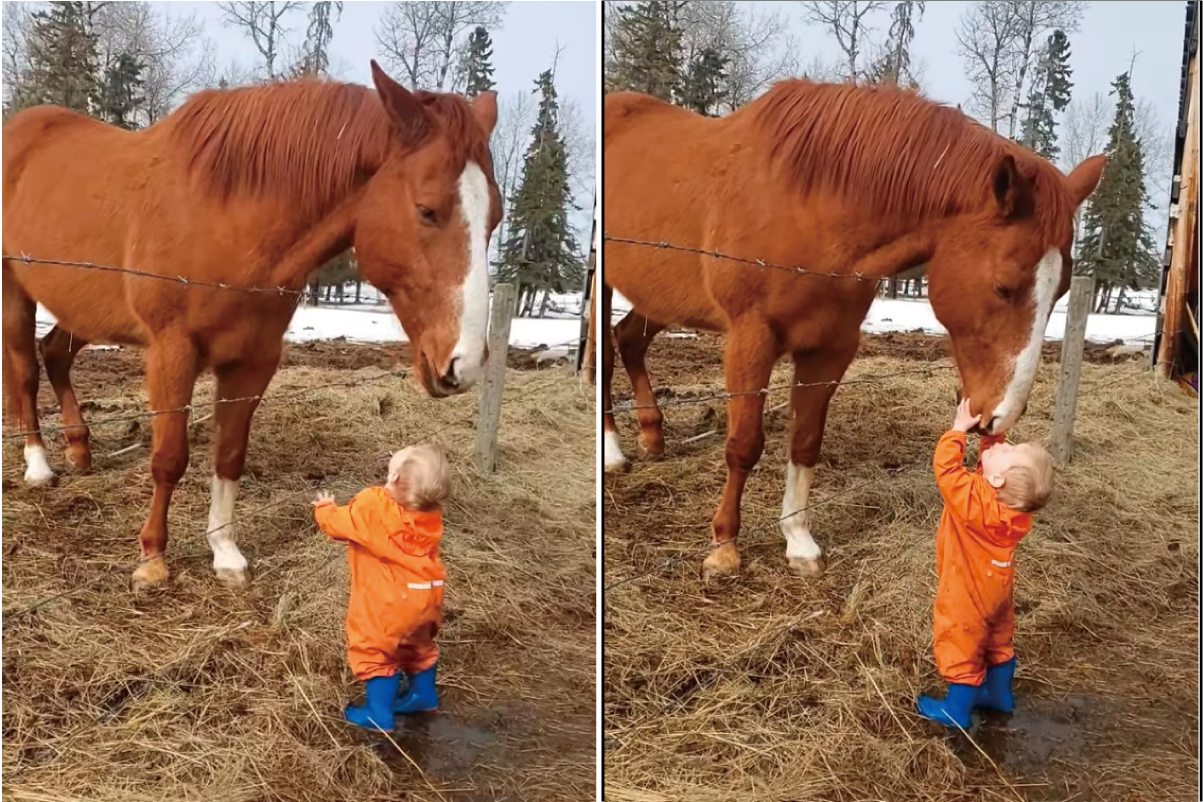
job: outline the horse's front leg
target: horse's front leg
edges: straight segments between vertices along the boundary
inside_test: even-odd
[[[857,341],[853,340],[851,346],[819,352],[794,354],[794,381],[796,386],[791,390],[791,412],[789,458],[783,495],[781,528],[786,540],[786,555],[791,569],[803,577],[819,577],[825,571],[825,563],[821,550],[810,532],[809,495],[821,447],[829,404],[856,351]]]
[[[190,405],[195,381],[199,371],[199,356],[190,339],[182,337],[156,339],[147,351],[146,366],[146,382],[151,410],[159,413],[153,419],[153,450],[151,465],[154,488],[150,510],[140,534],[141,562],[132,575],[134,590],[142,590],[165,583],[170,575],[165,558],[168,535],[167,516],[174,490],[186,472],[189,452],[188,435],[189,411],[175,411]]]
[[[663,325],[649,320],[632,309],[614,328],[614,335],[633,389],[640,429],[640,441],[646,453],[655,456],[662,454],[664,449],[663,416],[657,405],[646,366],[646,353],[655,336],[664,329]]]
[[[728,473],[721,502],[712,522],[712,542],[716,547],[704,560],[702,572],[704,580],[716,575],[736,572],[741,564],[736,542],[740,527],[740,504],[747,478],[762,454],[764,443],[763,414],[765,395],[759,392],[768,386],[773,366],[779,355],[776,343],[770,330],[760,322],[737,322],[729,328],[724,360],[727,390],[734,395],[728,402],[728,431],[725,456]]]
[[[248,563],[236,544],[234,511],[239,482],[244,470],[252,416],[260,403],[258,399],[266,390],[278,367],[280,354],[278,349],[264,358],[223,366],[217,369],[217,397],[214,410],[215,430],[210,511],[207,536],[214,555],[213,568],[219,581],[231,587],[244,587],[251,581]]]
[[[39,343],[48,378],[59,402],[64,424],[62,432],[67,443],[67,456],[73,467],[84,472],[90,470],[92,457],[89,440],[89,430],[81,414],[70,378],[70,373],[76,356],[88,343],[81,338],[75,336],[56,325]]]

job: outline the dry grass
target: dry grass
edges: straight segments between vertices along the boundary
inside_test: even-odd
[[[209,422],[195,427],[191,468],[172,506],[171,585],[158,593],[131,596],[127,582],[150,492],[146,447],[103,461],[90,476],[68,478],[55,490],[21,488],[18,448],[6,448],[4,470],[4,609],[7,619],[33,602],[66,590],[76,591],[26,616],[7,620],[4,632],[4,798],[31,802],[213,800],[224,802],[591,798],[594,786],[595,494],[593,393],[561,370],[509,372],[503,413],[498,473],[478,476],[471,459],[476,398],[429,401],[411,383],[390,382],[264,405],[257,413],[239,514],[275,503],[240,526],[238,539],[256,574],[250,590],[232,593],[215,583],[202,533],[207,519]],[[342,707],[362,694],[345,664],[343,625],[348,580],[343,552],[314,530],[308,499],[316,487],[331,487],[343,503],[363,486],[382,481],[389,451],[432,434],[449,452],[456,475],[443,549],[449,577],[440,669],[441,712],[410,722],[389,741],[353,731],[341,722]],[[76,375],[81,397],[100,402],[104,415],[145,408],[125,356],[85,352]],[[311,367],[283,369],[272,392],[380,374],[377,367],[350,372]],[[96,430],[98,455],[149,440],[148,431]]]
[[[973,731],[973,742],[946,736],[911,713],[916,695],[940,686],[931,655],[931,606],[935,588],[933,537],[942,505],[930,474],[931,449],[952,418],[954,382],[951,370],[889,379],[887,374],[919,367],[912,361],[876,356],[854,362],[851,378],[881,378],[881,383],[842,387],[832,406],[814,494],[813,530],[828,556],[829,570],[821,580],[801,581],[787,572],[778,526],[789,411],[784,393],[769,398],[767,451],[743,498],[742,575],[706,585],[697,576],[723,482],[724,415],[719,404],[666,409],[668,456],[662,462],[637,458],[630,473],[604,480],[605,569],[607,585],[682,558],[654,575],[616,587],[606,594],[604,674],[606,798],[618,802],[757,800],[944,802],[975,800],[1105,800],[1109,802],[1182,802],[1198,799],[1198,406],[1172,386],[1155,381],[1144,363],[1086,367],[1079,403],[1076,458],[1058,473],[1056,496],[1018,552],[1017,586],[1020,711],[1008,723],[992,720]],[[657,342],[648,361],[657,385],[705,395],[722,384],[716,340]],[[1017,439],[1048,440],[1057,366],[1045,364]],[[627,414],[620,423],[627,452],[637,453],[635,421]],[[773,382],[791,380],[781,366]]]

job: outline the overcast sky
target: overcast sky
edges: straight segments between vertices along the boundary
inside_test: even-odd
[[[1151,2],[1087,2],[1079,32],[1070,35],[1073,98],[1086,98],[1097,92],[1107,94],[1115,77],[1128,69],[1136,52],[1132,81],[1135,97],[1152,105],[1168,137],[1177,121],[1186,2],[1182,0],[1155,0]],[[927,1],[925,13],[917,24],[912,58],[922,63],[923,90],[930,98],[950,104],[962,104],[968,112],[972,86],[957,50],[956,30],[960,20],[972,3],[947,0]],[[802,2],[778,0],[743,4],[759,8],[777,8],[786,16],[799,48],[799,62],[805,67],[817,54],[826,64],[842,56],[831,34],[806,22]],[[1168,187],[1151,187],[1153,199],[1161,208],[1148,219],[1157,226],[1158,238],[1164,237],[1165,205],[1168,200]],[[883,42],[889,26],[889,11],[880,13],[871,41]],[[1156,174],[1169,176],[1169,168],[1163,166]]]
[[[538,74],[552,66],[558,44],[562,50],[556,69],[556,87],[561,97],[575,100],[583,124],[591,132],[596,129],[601,64],[597,55],[597,5],[591,0],[564,0],[548,2],[525,1],[510,2],[501,28],[489,30],[493,43],[494,80],[501,101],[516,91],[532,91]],[[385,66],[373,30],[388,2],[345,2],[341,17],[333,26],[334,35],[331,46],[331,69],[337,79],[371,85],[369,60],[376,58]],[[219,73],[235,62],[248,66],[262,60],[247,36],[238,29],[222,26],[220,10],[215,2],[154,3],[175,15],[195,14],[205,25],[206,33],[217,45],[216,61]],[[304,38],[308,8],[298,11],[290,24],[289,44],[299,46]],[[573,216],[582,244],[588,241],[591,212],[587,209]],[[579,204],[588,207],[591,197],[578,197]],[[592,194],[592,181],[588,193],[578,191],[578,196]]]

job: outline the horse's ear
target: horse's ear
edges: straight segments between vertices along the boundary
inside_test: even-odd
[[[1067,181],[1071,195],[1074,200],[1075,206],[1080,206],[1093,192],[1097,187],[1101,179],[1102,173],[1107,161],[1106,155],[1100,154],[1087,159],[1077,166],[1067,177]]]
[[[498,115],[497,98],[496,92],[486,91],[477,96],[471,103],[471,107],[476,118],[486,133],[486,137],[490,136],[496,124]]]
[[[993,192],[995,200],[998,205],[1000,215],[1005,218],[1010,217],[1015,210],[1020,190],[1019,184],[1020,179],[1016,163],[1012,155],[1006,153],[995,167],[992,183]]]
[[[370,63],[374,85],[395,130],[406,145],[414,148],[423,141],[433,128],[429,112],[415,95],[389,77],[373,59]]]

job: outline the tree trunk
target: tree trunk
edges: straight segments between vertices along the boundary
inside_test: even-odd
[[[361,279],[356,281],[355,298],[355,304],[360,304],[361,300],[361,295],[362,283]]]
[[[1121,310],[1123,305],[1126,287],[1121,285],[1117,294],[1114,312],[1118,314]]]
[[[888,279],[887,286],[887,297],[891,299],[896,299],[898,296],[898,280],[892,277]]]
[[[538,316],[540,318],[545,318],[547,308],[550,298],[550,291],[544,291],[542,300]]]

